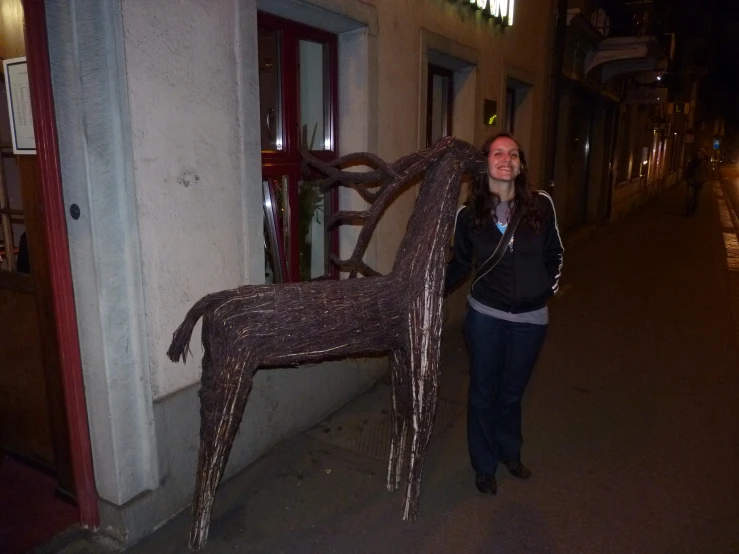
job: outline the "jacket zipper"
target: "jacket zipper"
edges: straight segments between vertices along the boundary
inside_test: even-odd
[[[512,261],[513,270],[512,273],[512,282],[511,301],[509,311],[508,313],[513,313],[513,308],[515,299],[516,287],[516,258],[513,254],[513,245],[515,237],[515,232],[510,240],[509,245]]]

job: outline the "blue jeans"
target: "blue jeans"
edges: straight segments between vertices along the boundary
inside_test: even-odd
[[[521,426],[521,401],[546,335],[547,326],[525,323],[513,323],[482,314],[469,308],[465,322],[465,334],[470,360],[470,376],[468,406],[468,447],[473,468],[478,473],[494,475],[498,462],[520,461],[523,440]]]

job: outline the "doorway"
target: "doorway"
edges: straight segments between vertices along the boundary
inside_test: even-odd
[[[69,276],[68,264],[60,263],[59,249],[50,246],[60,239],[66,252],[66,228],[52,230],[63,211],[60,194],[56,194],[50,164],[58,167],[52,99],[48,69],[48,51],[43,3],[14,0],[0,0],[0,58],[5,62],[0,80],[0,491],[0,541],[4,552],[25,552],[79,521],[97,526],[97,506],[91,511],[89,489],[94,489],[86,416],[73,392],[81,390],[81,369],[77,380],[74,357],[62,356],[60,330],[69,335],[59,322],[70,314],[59,305],[60,277]],[[83,440],[73,432],[85,428]]]
[[[591,95],[577,91],[573,91],[570,107],[566,157],[566,208],[562,224],[564,229],[570,229],[586,221],[588,210],[588,198],[590,175],[591,147],[592,140],[594,103]]]

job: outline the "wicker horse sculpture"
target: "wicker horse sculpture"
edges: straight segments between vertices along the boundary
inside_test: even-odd
[[[353,154],[327,164],[304,154],[309,163],[327,175],[323,187],[338,183],[354,187],[371,205],[367,212],[338,211],[331,224],[360,220],[365,221],[350,260],[332,260],[354,278],[359,273],[368,278],[266,285],[244,286],[207,295],[192,307],[175,333],[167,355],[173,361],[185,360],[194,326],[202,316],[202,341],[205,353],[202,360],[200,445],[189,547],[198,551],[206,541],[215,494],[237,432],[257,367],[276,367],[378,353],[389,353],[392,379],[392,438],[386,488],[392,492],[399,488],[404,460],[408,457],[408,476],[402,519],[412,521],[417,511],[424,457],[432,429],[437,400],[444,276],[462,175],[486,171],[485,159],[480,150],[455,138],[443,138],[431,147],[388,164],[368,153]],[[403,186],[425,173],[425,178],[390,275],[380,275],[361,260],[383,210]],[[361,161],[370,161],[376,169],[363,173],[340,171],[337,167]],[[374,194],[368,188],[379,185]]]

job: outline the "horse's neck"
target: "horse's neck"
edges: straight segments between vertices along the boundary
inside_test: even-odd
[[[453,227],[462,174],[462,169],[455,164],[451,167],[439,167],[437,171],[429,171],[424,182],[409,221],[406,233],[399,248],[393,270],[405,273],[409,272],[426,275],[429,264],[443,264],[446,260]]]

